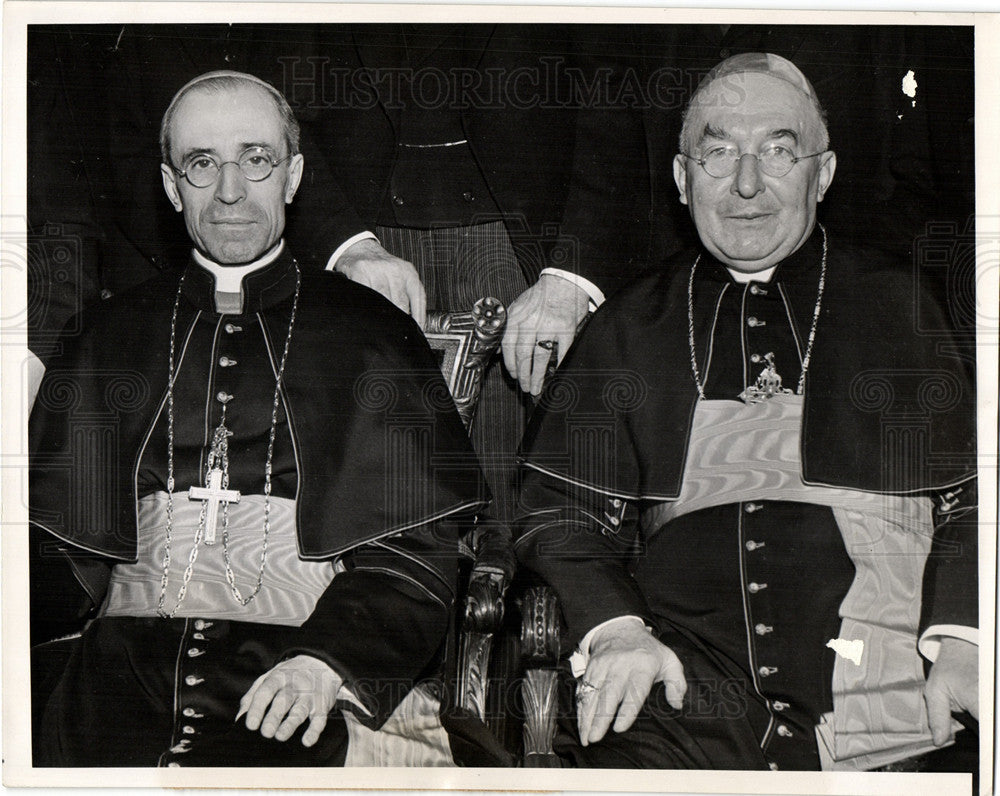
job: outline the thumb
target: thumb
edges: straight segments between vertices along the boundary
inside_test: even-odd
[[[951,733],[951,718],[950,701],[947,693],[933,682],[928,682],[924,696],[927,708],[928,721],[935,746],[941,746],[946,743]]]
[[[683,699],[687,690],[687,686],[684,674],[684,667],[674,652],[665,646],[663,652],[663,661],[658,679],[664,683],[668,704],[679,710],[683,707]]]

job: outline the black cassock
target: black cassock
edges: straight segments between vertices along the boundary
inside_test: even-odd
[[[47,371],[31,417],[31,523],[61,540],[79,578],[101,612],[79,639],[47,646],[68,657],[34,736],[35,765],[323,765],[343,763],[348,737],[338,708],[350,709],[366,726],[379,727],[422,675],[434,672],[455,602],[459,526],[489,499],[467,436],[419,327],[376,293],[333,274],[304,272],[279,400],[273,398],[296,289],[296,264],[286,251],[244,280],[241,312],[216,313],[213,276],[193,261],[184,273],[175,327],[173,546],[166,586],[162,584],[168,460],[168,359],[178,276],[169,274],[95,308]],[[356,701],[340,700],[318,745],[307,751],[299,742],[303,727],[286,743],[265,739],[235,721],[240,698],[259,675],[298,653],[315,656],[338,672]],[[188,499],[188,487],[204,485],[211,440],[226,405],[230,488],[242,496],[229,504],[227,529],[220,509],[215,545],[194,544],[202,502]],[[269,504],[271,525],[260,593],[244,607],[235,599],[226,569],[244,600],[253,591],[261,564],[265,471],[273,412],[275,434]],[[185,595],[178,603],[192,547],[199,549]],[[44,687],[42,670],[34,669],[34,688]]]
[[[787,390],[796,391],[809,341],[820,282],[824,235],[818,230],[764,282],[739,284],[704,250],[683,252],[621,292],[598,311],[552,380],[527,432],[517,556],[555,587],[573,644],[594,626],[617,616],[638,615],[683,662],[689,686],[684,711],[671,709],[657,684],[631,730],[581,748],[570,715],[556,746],[580,765],[680,768],[817,768],[821,765],[814,726],[832,712],[840,735],[838,756],[857,757],[866,746],[894,749],[927,736],[920,691],[924,678],[916,644],[918,632],[942,625],[977,625],[973,358],[953,332],[937,298],[883,255],[845,247],[831,236],[820,312],[802,397],[786,394],[748,407],[738,398],[772,358]],[[876,730],[869,727],[871,705],[883,706],[890,666],[880,670],[881,654],[905,662],[905,700],[893,694]],[[827,643],[843,634],[865,641],[864,666],[841,662]],[[838,723],[838,701],[851,707],[851,694],[863,694],[856,721]],[[700,402],[692,367],[692,340],[705,400]],[[879,577],[906,572],[889,590]],[[865,514],[892,515],[865,528]],[[886,621],[890,640],[871,628]],[[902,517],[920,506],[920,523]]]

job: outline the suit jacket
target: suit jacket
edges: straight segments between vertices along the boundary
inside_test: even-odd
[[[478,167],[508,229],[526,277],[533,282],[541,268],[552,265],[581,274],[609,293],[645,256],[649,202],[642,151],[623,148],[617,137],[619,111],[581,95],[579,87],[607,79],[591,39],[578,37],[576,28],[565,25],[460,25],[463,48],[453,61],[452,107],[459,107],[463,130]],[[399,139],[400,95],[394,91],[391,72],[405,62],[398,25],[355,25],[318,28],[311,61],[297,64],[294,83],[286,92],[327,161],[320,173],[333,181],[320,190],[304,187],[302,214],[329,220],[317,229],[313,252],[327,254],[349,236],[374,226],[387,190]]]

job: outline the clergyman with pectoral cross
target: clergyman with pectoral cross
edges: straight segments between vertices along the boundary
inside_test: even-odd
[[[379,728],[404,700],[415,699],[413,687],[435,663],[450,623],[457,579],[457,526],[483,506],[487,491],[455,407],[425,397],[447,390],[418,325],[379,294],[340,275],[303,269],[282,239],[286,213],[303,175],[298,124],[281,93],[249,73],[213,72],[195,78],[178,91],[163,116],[161,180],[171,204],[182,214],[194,246],[187,266],[110,299],[88,314],[47,369],[31,418],[31,522],[58,539],[98,610],[81,635],[46,645],[59,663],[52,677],[32,676],[39,710],[32,744],[37,766],[339,765],[351,761],[350,727]],[[104,440],[81,434],[88,417],[113,417]],[[450,462],[445,473],[434,471],[436,458]]]
[[[554,750],[573,765],[607,767],[838,770],[924,765],[958,734],[974,751],[978,705],[977,531],[974,360],[937,294],[915,282],[912,267],[827,234],[816,213],[833,181],[836,161],[814,85],[798,67],[779,55],[747,52],[721,62],[704,78],[687,108],[673,172],[696,228],[701,245],[678,255],[605,302],[567,354],[526,433],[518,558],[554,586],[570,630],[563,643],[577,646]]]

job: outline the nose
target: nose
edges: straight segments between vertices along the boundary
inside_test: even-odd
[[[233,204],[246,197],[246,179],[237,163],[228,162],[221,165],[215,188],[215,198],[226,204]],[[227,168],[232,165],[231,169]]]
[[[752,153],[745,153],[739,159],[731,188],[731,192],[748,200],[764,190],[764,186],[760,177],[759,162],[758,158]]]

